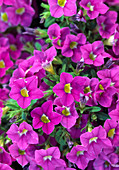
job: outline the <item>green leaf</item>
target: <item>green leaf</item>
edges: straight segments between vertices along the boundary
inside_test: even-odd
[[[46,28],[53,24],[54,22],[55,24],[55,18],[54,18],[50,16],[45,20],[44,26],[46,27]]]
[[[43,79],[46,84],[52,87],[55,85],[50,81],[49,80],[44,78],[45,79]]]
[[[92,77],[97,77],[97,75],[94,69],[91,69],[91,73]]]
[[[101,108],[96,106],[93,106],[88,108],[89,112],[98,112],[102,109]],[[86,108],[86,110],[87,110],[87,109]]]
[[[44,3],[41,3],[41,7],[45,8],[45,9],[49,10],[50,7],[48,7],[50,6]]]
[[[21,108],[18,104],[16,100],[10,99],[9,99],[6,104],[6,106],[8,106],[11,110],[20,109],[21,109]]]
[[[98,114],[97,112],[97,116],[99,120],[103,120],[104,121],[108,119],[111,119],[108,114],[107,114],[103,112],[99,112]]]
[[[63,64],[62,68],[60,72],[60,75],[63,71],[64,73],[66,69],[66,64]]]
[[[22,119],[25,120],[26,120],[26,113],[24,112],[22,112]]]
[[[40,51],[41,51],[42,46],[37,42],[35,44],[36,49]]]

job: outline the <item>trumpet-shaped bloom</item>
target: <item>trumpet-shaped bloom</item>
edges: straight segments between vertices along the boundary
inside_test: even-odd
[[[71,57],[71,58],[73,62],[77,62],[80,61],[81,57],[81,52],[80,47],[86,43],[86,38],[84,34],[80,33],[78,34],[77,35],[77,36],[69,34],[67,35],[65,40],[64,43],[64,44],[62,48],[62,55],[67,57]]]
[[[106,14],[102,15],[97,18],[97,23],[99,27],[99,32],[103,39],[104,38],[109,38],[115,31],[117,24],[115,24],[115,23],[117,19],[117,12],[113,11],[108,11]]]
[[[21,123],[19,127],[15,124],[12,124],[10,128],[7,132],[8,137],[12,140],[13,143],[17,143],[17,144],[20,149],[25,149],[27,148],[29,144],[38,144],[38,136],[36,132],[34,130],[33,132],[32,126],[25,122],[24,122],[22,123]]]
[[[83,146],[87,147],[87,151],[91,156],[96,157],[97,157],[100,152],[101,154],[102,149],[105,148],[112,147],[111,141],[106,137],[107,135],[105,130],[101,125],[97,127],[96,127],[90,132],[86,132],[80,136],[80,139]]]
[[[100,0],[81,0],[80,4],[86,11],[87,9],[87,14],[90,18],[91,19],[97,18],[99,14],[105,14],[108,10],[109,9],[108,6],[106,6],[103,2],[103,0],[98,1]]]
[[[94,43],[90,44],[83,45],[80,49],[81,49],[82,56],[84,59],[84,63],[88,64],[92,64],[96,66],[102,66],[100,65],[104,64],[104,59],[106,56],[107,58],[109,54],[104,51],[104,46],[102,42],[100,41],[95,41]]]
[[[61,29],[60,28],[58,24],[56,23],[54,24],[52,24],[48,29],[48,33],[49,37],[52,41],[53,45],[58,49],[62,49],[62,47],[63,47],[66,36],[66,35],[70,34],[70,31],[69,27],[65,27]]]
[[[119,146],[119,122],[118,124],[116,120],[108,119],[107,119],[104,124],[104,127],[107,133],[107,136],[111,141],[114,146]]]
[[[109,78],[106,78],[102,80],[97,84],[96,88],[95,92],[96,90],[95,94],[96,92],[96,99],[99,103],[101,105],[104,107],[110,107],[111,105],[112,100],[112,96],[116,93],[116,89],[112,86],[111,81]]]
[[[15,2],[13,6],[7,8],[6,11],[8,15],[9,17],[10,15],[10,23],[14,25],[14,26],[18,26],[16,25],[21,24],[23,26],[30,26],[31,22],[32,22],[32,18],[34,14],[35,13],[33,8],[29,5],[23,1],[19,1],[15,0]]]
[[[106,170],[110,170],[110,169],[114,170],[118,170],[119,169],[118,160],[118,155],[116,153],[112,153],[108,155],[106,155],[102,152],[95,160],[93,164],[93,165],[95,169],[96,170],[102,169],[103,170],[103,169]]]
[[[54,74],[53,65],[52,67],[52,62],[54,58],[57,54],[57,52],[55,48],[54,47],[53,45],[52,47],[45,51],[46,52],[37,51],[39,50],[34,50],[34,56],[35,62],[32,68],[31,69],[32,71],[35,67],[35,69],[39,69],[39,70],[43,68],[44,69],[52,74]]]
[[[28,165],[28,163],[30,159],[28,155],[27,154],[25,149],[23,150],[20,149],[16,143],[12,144],[9,148],[10,153],[12,157],[16,160],[17,160],[17,161],[20,165],[24,167],[27,163]]]
[[[9,53],[7,51],[5,52],[0,53],[0,77],[4,76],[6,72],[6,70],[7,70],[11,67],[13,66],[13,62],[10,60]]]
[[[98,71],[97,74],[100,79],[104,79],[107,78],[111,79],[111,84],[114,88],[115,86],[115,88],[119,93],[119,73],[118,69],[119,71],[119,66],[116,66],[111,69],[106,69]]]
[[[52,16],[56,18],[58,18],[62,16],[62,15],[67,16],[71,16],[76,14],[77,7],[76,6],[76,0],[71,0],[73,1],[67,0],[48,0],[49,6],[50,4],[50,8],[51,16]]]
[[[21,79],[15,80],[9,95],[12,99],[16,100],[19,106],[24,109],[28,107],[30,105],[31,101],[31,100],[38,99],[42,98],[43,97],[43,93],[38,87],[37,89],[38,84],[38,80],[36,76],[32,76],[30,77],[25,79]]]
[[[60,152],[58,147],[51,147],[46,150],[42,149],[38,150],[35,151],[35,159],[36,163],[42,167],[43,167],[44,170],[46,170],[50,169],[55,170],[56,167],[60,167],[62,166],[66,167],[66,165],[64,161],[65,160],[60,159]]]
[[[74,101],[75,100],[79,102],[80,96],[80,91],[83,91],[84,81],[85,83],[86,77],[75,76],[77,77],[73,78],[73,76],[68,73],[63,72],[62,74],[61,72],[60,79],[60,83],[56,84],[53,88],[53,92],[57,94],[56,95],[60,97],[60,99],[64,106],[68,106],[72,104]]]
[[[61,122],[62,126],[63,126],[68,129],[69,129],[76,123],[76,119],[79,117],[75,107],[75,103],[73,103],[67,107],[63,106],[63,104],[61,102],[59,97],[55,99],[54,104],[58,106],[56,107],[55,108],[56,112],[61,114],[62,115],[62,119]]]
[[[78,146],[73,147],[70,152],[70,153],[67,154],[66,157],[70,162],[75,163],[78,167],[80,169],[85,169],[87,167],[89,160],[94,159],[92,158],[91,157],[87,152],[87,148],[81,145],[76,145]]]
[[[59,114],[55,112],[53,112],[53,106],[52,101],[48,100],[50,101],[45,102],[41,107],[36,107],[33,111],[32,109],[31,115],[33,118],[33,126],[36,130],[37,129],[42,127],[43,132],[46,132],[44,133],[49,134],[53,132],[54,128],[54,126],[60,123],[62,118],[63,117]]]

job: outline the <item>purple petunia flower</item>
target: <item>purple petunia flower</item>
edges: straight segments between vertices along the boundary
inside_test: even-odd
[[[87,14],[90,18],[91,19],[97,18],[99,14],[105,14],[108,10],[109,9],[108,6],[106,6],[103,2],[103,0],[98,1],[100,0],[81,0],[80,4],[82,8],[83,7],[86,11],[87,9]]]
[[[104,127],[107,133],[107,136],[111,141],[114,146],[119,146],[119,122],[118,124],[116,120],[108,119],[107,119],[104,124]]]
[[[3,52],[1,53],[0,54],[0,77],[4,76],[6,72],[6,70],[7,70],[11,67],[13,66],[13,62],[10,60],[9,53],[7,52]]]
[[[29,5],[23,1],[21,1],[15,0],[15,2],[13,6],[12,7],[8,7],[6,10],[7,13],[9,17],[10,16],[9,20],[10,18],[10,23],[14,25],[14,26],[18,26],[16,25],[21,24],[23,26],[30,26],[31,22],[32,22],[32,18],[34,14],[34,9]]]
[[[92,64],[96,66],[102,66],[100,65],[104,64],[104,59],[106,56],[107,58],[109,54],[104,51],[104,46],[102,42],[103,41],[95,41],[94,43],[90,44],[83,45],[80,49],[82,54],[82,56],[84,59],[84,63],[88,64]]]
[[[33,118],[33,125],[34,129],[37,129],[42,127],[43,132],[46,132],[44,133],[49,134],[53,132],[54,128],[54,126],[60,123],[62,118],[63,117],[59,114],[55,112],[53,112],[53,106],[52,101],[48,100],[50,101],[45,102],[41,107],[36,107],[33,111],[32,109],[31,115]]]
[[[109,78],[106,78],[102,80],[97,84],[95,91],[97,92],[95,92],[96,94],[96,99],[99,103],[101,105],[104,107],[110,107],[111,105],[112,100],[112,96],[116,93],[116,89],[112,86],[111,81]]]
[[[110,169],[114,170],[118,170],[119,169],[119,165],[117,164],[118,162],[118,155],[116,153],[112,153],[108,155],[106,155],[102,152],[95,160],[93,164],[95,170],[104,170],[102,169],[106,170],[110,170]]]
[[[38,69],[39,69],[39,70],[43,68],[44,69],[52,74],[54,74],[53,65],[52,67],[52,62],[54,58],[57,54],[57,52],[55,48],[54,47],[53,45],[52,47],[51,47],[44,52],[38,51],[39,50],[34,50],[34,56],[33,56],[35,60],[33,67],[32,66],[31,70]]]
[[[76,0],[71,0],[73,1],[67,0],[48,0],[49,6],[50,4],[50,8],[51,16],[52,16],[56,18],[58,18],[62,16],[62,15],[67,16],[71,16],[76,14],[77,7],[76,4]]]
[[[61,122],[62,126],[66,127],[65,128],[69,129],[76,123],[76,119],[79,117],[75,107],[75,103],[73,103],[67,107],[62,104],[59,97],[55,99],[54,104],[58,106],[56,107],[55,108],[56,112],[61,114],[62,115],[62,119]]]
[[[61,29],[60,30],[60,26],[56,23],[54,25],[53,23],[50,27],[49,25],[48,32],[49,38],[51,39],[54,46],[58,49],[62,49],[63,44],[64,46],[64,40],[65,42],[66,35],[70,34],[70,30],[69,27],[65,27]]]
[[[16,159],[19,164],[24,167],[27,163],[28,165],[28,163],[30,159],[28,155],[27,154],[25,149],[23,150],[20,149],[16,143],[12,144],[9,148],[10,153],[13,158]]]
[[[68,106],[72,104],[74,101],[75,100],[79,102],[80,100],[80,94],[83,90],[84,85],[87,78],[87,77],[76,76],[74,79],[73,76],[71,74],[63,72],[62,74],[61,72],[60,79],[60,83],[56,84],[53,88],[53,92],[57,94],[56,95],[60,97],[61,103],[63,103],[64,106]]]
[[[12,140],[13,143],[17,143],[17,144],[19,148],[24,150],[25,149],[27,148],[29,144],[38,144],[38,136],[36,132],[34,130],[33,132],[32,126],[25,122],[21,123],[19,127],[15,124],[12,124],[10,128],[7,132],[8,137]]]
[[[107,135],[105,130],[101,125],[97,127],[96,127],[90,132],[86,132],[80,136],[80,139],[83,146],[87,147],[87,152],[92,156],[96,158],[97,157],[100,152],[101,154],[101,152],[103,148],[112,147],[111,141],[107,138],[106,137]]]
[[[67,154],[66,157],[70,162],[75,163],[78,167],[80,169],[85,169],[87,167],[89,160],[91,160],[94,158],[90,156],[87,151],[87,148],[81,145],[76,145],[78,146],[74,146],[71,150],[70,153]]]
[[[21,79],[15,80],[10,92],[9,96],[13,99],[17,101],[19,106],[24,109],[28,107],[30,105],[31,101],[31,100],[38,99],[42,98],[44,95],[42,91],[38,88],[37,89],[38,81],[38,80],[36,76],[32,76],[30,77],[25,79]]]
[[[78,35],[77,33],[77,36],[69,34],[67,35],[65,40],[64,43],[63,47],[62,48],[62,55],[67,57],[71,57],[71,58],[73,62],[77,62],[80,61],[81,57],[81,52],[80,47],[86,43],[86,38],[84,34],[83,33],[79,33]]]
[[[66,167],[66,165],[64,161],[65,160],[60,159],[60,152],[58,147],[51,147],[46,150],[42,149],[38,150],[35,151],[35,159],[36,163],[42,167],[43,167],[44,170],[46,170],[50,169],[55,170],[56,167],[62,167],[60,166]]]
[[[100,79],[104,79],[109,78],[111,81],[111,86],[115,87],[116,91],[119,92],[119,66],[116,66],[110,69],[106,69],[98,71],[97,74]]]
[[[99,27],[99,32],[103,39],[104,38],[108,38],[114,33],[117,26],[117,24],[115,24],[115,23],[117,19],[117,12],[113,11],[108,11],[107,13],[98,17],[97,18],[97,23]]]

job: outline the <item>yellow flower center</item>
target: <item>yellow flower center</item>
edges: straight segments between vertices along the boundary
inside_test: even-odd
[[[105,167],[109,167],[110,163],[107,161],[105,161]]]
[[[24,89],[21,89],[21,95],[24,97],[29,97],[28,92],[26,88],[22,88]]]
[[[27,129],[23,129],[22,132],[18,131],[19,135],[21,136],[25,134],[25,136],[28,131]]]
[[[61,46],[61,41],[60,38],[57,42],[57,45]]]
[[[41,121],[45,123],[49,123],[50,121],[48,117],[44,114],[43,114],[41,118]]]
[[[5,64],[3,60],[0,60],[0,68],[5,68]]]
[[[89,86],[84,89],[84,93],[86,93],[90,92],[90,87]]]
[[[92,52],[89,54],[89,58],[94,61],[96,57],[96,54],[95,56]]]
[[[16,51],[17,49],[15,45],[13,43],[12,45],[11,43],[10,48],[12,51]]]
[[[99,83],[99,88],[102,90],[104,90],[104,87],[100,84]]]
[[[66,0],[58,0],[58,5],[62,7],[64,7],[65,6]]]
[[[70,48],[73,49],[77,47],[77,42],[72,41],[70,44]]]
[[[78,151],[77,154],[77,156],[85,154],[84,153],[84,151]]]
[[[90,9],[90,11],[93,11],[94,10],[94,6],[92,6],[90,2],[87,4],[87,7],[91,8]]]
[[[3,153],[3,151],[0,147],[0,153]]]
[[[8,17],[6,13],[2,13],[1,16],[1,20],[5,22],[9,21],[8,20]]]
[[[108,133],[108,137],[113,138],[113,137],[115,133],[115,128],[111,129],[110,129]]]
[[[66,84],[65,83],[64,89],[65,93],[71,93],[71,89],[73,88],[70,87],[70,83]]]
[[[23,8],[19,8],[16,10],[16,14],[22,15],[25,11],[25,10],[24,6]]]
[[[20,155],[24,155],[25,153],[25,151],[24,150],[20,150],[19,148],[19,153]]]
[[[53,156],[49,155],[42,158],[46,161],[48,158],[51,162],[52,157]]]
[[[98,137],[94,137],[89,140],[89,144],[93,142],[93,141],[96,142],[97,142]]]
[[[69,109],[66,107],[62,112],[63,115],[68,116],[70,115]]]

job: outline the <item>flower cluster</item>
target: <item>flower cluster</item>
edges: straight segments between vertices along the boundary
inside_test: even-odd
[[[33,0],[0,0],[0,170],[17,170],[15,169],[31,170],[118,170],[119,168],[119,21],[118,12],[119,0]]]

